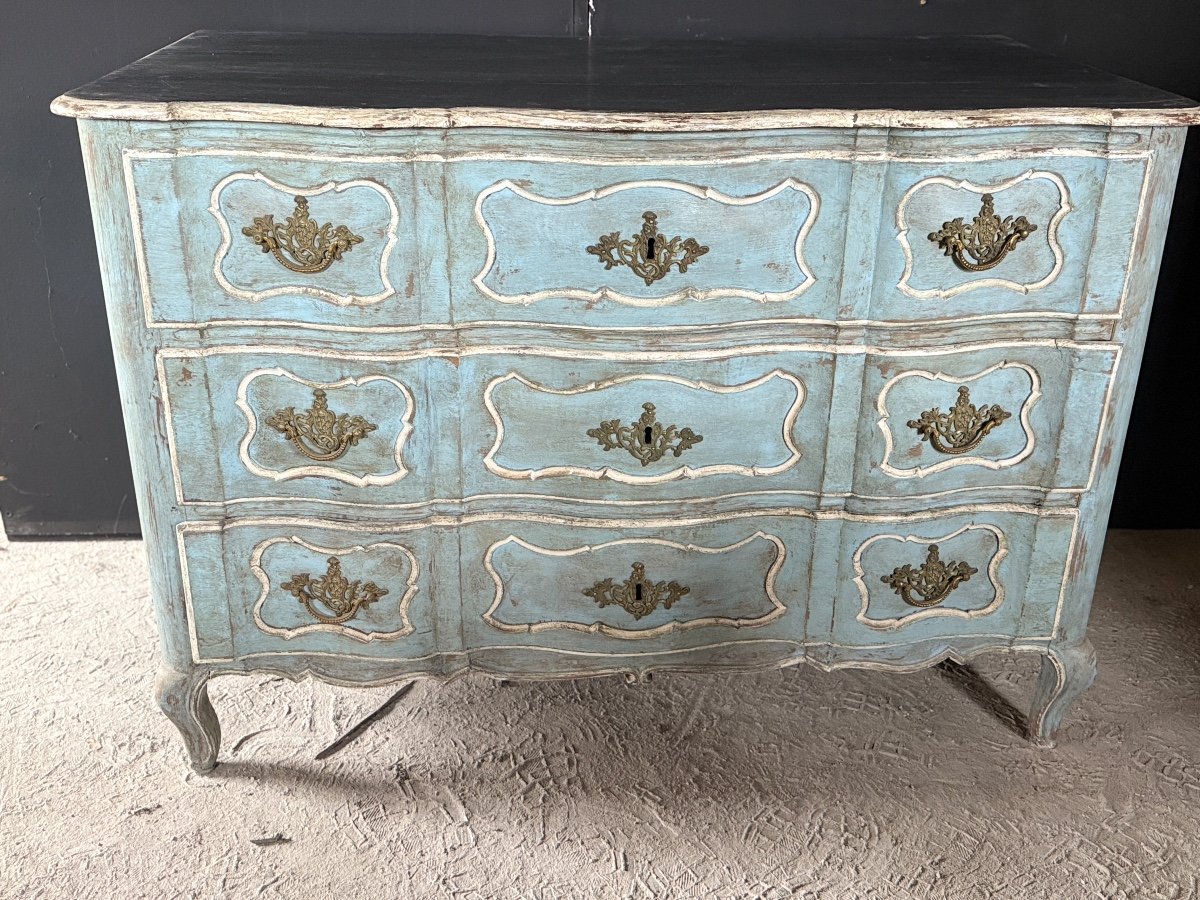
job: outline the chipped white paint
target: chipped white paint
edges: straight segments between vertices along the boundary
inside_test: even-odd
[[[966,179],[955,179],[944,176],[931,176],[918,181],[904,194],[896,210],[897,240],[900,244],[905,258],[904,272],[896,287],[908,296],[923,299],[946,299],[968,291],[991,287],[998,287],[1026,294],[1044,288],[1057,278],[1063,267],[1064,252],[1058,237],[1058,230],[1063,217],[1072,210],[1068,187],[1059,174],[1047,171],[1029,170],[1013,178],[992,184],[979,184]],[[962,282],[950,288],[922,289],[915,288],[910,284],[914,263],[913,254],[908,235],[907,208],[913,196],[928,185],[936,184],[981,195],[988,193],[996,195],[1028,180],[1047,180],[1058,189],[1060,200],[1059,205],[1047,224],[1047,238],[1054,261],[1052,268],[1045,276],[1035,282],[1023,283],[999,277],[976,278]]]

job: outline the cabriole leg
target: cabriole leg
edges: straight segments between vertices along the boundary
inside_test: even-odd
[[[221,735],[219,721],[207,694],[208,673],[203,670],[182,672],[163,666],[159,671],[155,687],[155,697],[161,709],[177,728],[182,736],[192,767],[197,773],[204,774],[213,770],[216,764]]]
[[[1053,747],[1055,733],[1068,707],[1093,683],[1096,673],[1094,649],[1087,639],[1077,644],[1065,646],[1050,646],[1043,658],[1030,718],[1030,735],[1032,740],[1043,746]]]

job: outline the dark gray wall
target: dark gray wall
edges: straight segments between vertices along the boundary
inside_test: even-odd
[[[587,0],[372,0],[331,4],[325,0],[192,0],[182,3],[142,0],[7,2],[0,37],[0,203],[8,240],[0,258],[0,511],[10,535],[132,534],[138,529],[75,125],[48,113],[50,99],[198,28],[568,34],[603,36],[721,37],[928,33],[996,33],[1192,97],[1200,97],[1200,5],[1191,0],[841,0],[594,0],[590,15]],[[1185,158],[1138,397],[1117,494],[1113,525],[1132,527],[1200,527],[1200,480],[1186,477],[1195,450],[1189,441],[1172,437],[1192,408],[1200,311],[1189,282],[1193,245],[1200,236],[1200,149],[1192,139]]]

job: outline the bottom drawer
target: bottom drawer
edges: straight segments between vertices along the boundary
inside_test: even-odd
[[[892,645],[958,637],[1050,638],[1056,627],[1064,581],[1070,569],[1076,511],[995,506],[974,508],[969,512],[887,517],[851,517],[841,525],[838,556],[842,563],[835,590],[834,642],[846,645]]]
[[[260,520],[220,524],[196,523],[181,526],[180,537],[184,590],[195,661],[201,662],[280,652],[411,658],[429,655],[435,650],[434,596],[438,579],[427,563],[436,556],[433,545],[440,537],[431,527],[377,533],[337,524],[300,520]]]

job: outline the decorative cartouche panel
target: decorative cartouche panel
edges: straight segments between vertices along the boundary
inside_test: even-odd
[[[221,522],[196,522],[181,526],[179,533],[187,614],[195,632],[194,655],[197,661],[267,652],[323,652],[350,655],[413,657],[434,651],[433,592],[441,590],[456,598],[456,585],[444,583],[444,573],[433,573],[432,529],[420,526],[381,532],[353,524],[291,517],[284,519],[232,519]],[[228,631],[225,646],[211,646],[213,634]]]
[[[444,300],[440,312],[422,311],[422,304],[438,305],[436,289],[426,284],[428,268],[421,263],[421,240],[434,235],[416,233],[418,179],[411,164],[366,162],[319,154],[279,157],[248,151],[198,155],[182,151],[131,153],[125,159],[137,260],[148,325],[165,327],[252,323],[370,329],[385,329],[447,316]]]
[[[249,499],[274,500],[300,499],[340,505],[366,505],[432,498],[437,490],[431,458],[437,443],[425,387],[450,377],[450,363],[436,358],[415,358],[391,362],[364,356],[341,356],[317,350],[265,354],[250,348],[224,347],[202,352],[162,350],[158,366],[178,498],[185,503],[216,503]]]
[[[1043,577],[1050,569],[1066,578],[1075,547],[1072,541],[1076,512],[1068,508],[1043,509],[996,504],[961,507],[940,515],[850,516],[841,525],[839,580],[834,621],[835,639],[846,643],[912,642],[961,636],[1003,634],[1050,638],[1060,614],[1060,581]]]
[[[753,167],[733,159],[719,167],[704,159],[671,165],[571,164],[565,162],[475,161],[447,165],[450,234],[456,250],[449,264],[456,317],[466,320],[517,320],[601,327],[634,324],[648,327],[805,316],[835,318],[849,184],[849,164],[838,159],[804,160],[804,167],[760,158]]]
[[[555,630],[626,639],[650,638],[699,628],[748,629],[772,623],[787,611],[779,595],[777,579],[788,552],[781,537],[764,531],[758,531],[730,545],[704,546],[664,537],[630,537],[593,544],[543,547],[513,533],[489,546],[481,563],[495,585],[491,603],[481,616],[486,625],[502,634],[538,634]]]
[[[462,360],[464,488],[468,493],[544,493],[593,498],[709,495],[728,491],[819,490],[824,440],[814,441],[827,427],[831,388],[829,357],[817,352],[747,354],[740,358],[685,358],[648,351],[596,361],[496,354],[467,357]]]
[[[1116,346],[1104,343],[1030,342],[1021,344],[996,343],[950,352],[871,353],[867,355],[855,493],[872,497],[927,495],[957,496],[964,491],[1027,488],[1036,491],[1079,491],[1088,486],[1100,451],[1097,438],[1119,356]]]
[[[1094,151],[1065,149],[1052,155],[953,161],[893,162],[888,168],[883,229],[879,243],[870,319],[913,320],[1041,314],[1115,316],[1123,300],[1126,273],[1121,263],[1130,257],[1138,221],[1143,215],[1141,188],[1146,169],[1144,157],[1107,159]],[[1087,280],[1086,295],[1079,287]]]

